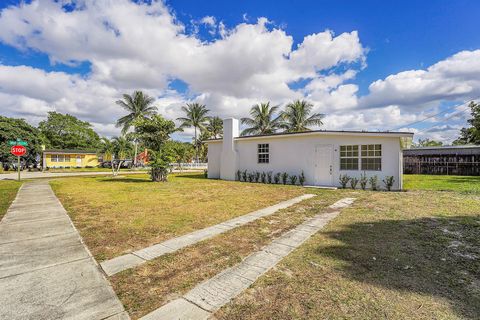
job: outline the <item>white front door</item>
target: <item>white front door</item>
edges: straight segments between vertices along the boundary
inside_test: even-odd
[[[324,186],[333,186],[333,145],[326,144],[324,145],[317,145],[315,148],[315,185]]]

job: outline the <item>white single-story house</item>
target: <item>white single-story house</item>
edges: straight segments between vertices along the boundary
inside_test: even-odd
[[[324,130],[290,133],[278,133],[267,135],[239,136],[239,123],[237,119],[230,118],[223,121],[224,131],[223,139],[208,140],[208,178],[228,180],[235,180],[237,171],[281,173],[285,172],[291,175],[300,175],[303,170],[306,179],[304,185],[337,187],[341,185],[339,179],[340,175],[346,175],[359,178],[363,172],[369,177],[377,175],[379,186],[383,186],[382,180],[388,176],[393,176],[395,180],[392,190],[401,190],[403,185],[402,177],[403,169],[403,149],[409,148],[413,137],[413,133],[401,132],[336,131]]]

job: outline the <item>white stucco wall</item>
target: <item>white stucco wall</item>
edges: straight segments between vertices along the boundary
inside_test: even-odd
[[[303,169],[307,185],[315,185],[315,167],[316,161],[315,146],[320,145],[332,145],[333,149],[332,172],[332,186],[340,186],[339,177],[342,173],[358,179],[364,171],[360,170],[340,170],[340,161],[339,146],[344,145],[382,144],[382,171],[365,171],[368,177],[377,175],[380,187],[384,189],[383,179],[387,176],[395,176],[395,181],[393,189],[401,189],[402,156],[399,137],[334,135],[288,136],[247,139],[235,139],[235,148],[237,155],[236,170],[241,170],[265,172],[272,171],[274,175],[277,172],[286,172],[290,175],[299,175]],[[221,162],[220,157],[222,146],[222,141],[209,143],[208,166],[209,178],[219,178]],[[268,164],[257,163],[257,147],[258,143],[268,143],[270,150],[270,160]]]

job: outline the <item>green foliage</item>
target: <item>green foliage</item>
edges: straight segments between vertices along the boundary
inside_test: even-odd
[[[281,173],[276,173],[274,176],[274,182],[275,184],[279,184],[280,182],[281,177]]]
[[[314,105],[304,100],[297,100],[287,105],[285,110],[281,114],[282,122],[281,127],[285,129],[288,132],[295,132],[310,131],[310,126],[319,126],[323,124],[322,119],[325,115],[318,113],[311,114]]]
[[[362,190],[366,190],[367,182],[368,184],[368,179],[366,174],[365,172],[360,175],[360,177],[359,182]]]
[[[28,124],[25,120],[0,116],[0,162],[5,163],[13,162],[17,160],[17,157],[11,155],[10,150],[11,146],[8,145],[8,141],[20,139],[28,143],[26,155],[21,158],[26,160],[27,164],[33,163],[37,155],[41,153],[41,148],[42,142],[39,130]]]
[[[204,178],[208,178],[208,171],[206,168],[204,171]]]
[[[260,179],[260,174],[261,176],[260,172],[256,171],[258,172],[255,172],[254,179],[255,177],[255,182],[257,182],[258,183]]]
[[[262,171],[261,176],[260,178],[262,183],[266,183],[266,174],[267,173],[263,172]]]
[[[290,183],[293,185],[295,185],[297,180],[297,176],[295,175],[291,175],[290,178]]]
[[[161,115],[156,114],[149,118],[140,118],[134,122],[136,133],[137,138],[145,145],[145,147],[154,151],[160,151],[165,143],[170,139],[170,135],[175,132],[180,130],[176,128],[174,121],[164,119]],[[176,159],[174,157],[172,154],[173,159],[172,162]],[[171,145],[167,149],[172,149]]]
[[[132,158],[134,153],[134,147],[133,143],[129,141],[124,137],[115,137],[111,139],[112,143],[112,147],[113,153],[112,153],[115,157],[115,159],[119,159],[123,160]]]
[[[289,177],[288,173],[284,172],[281,177],[282,178],[282,182],[285,186],[287,184],[288,178]]]
[[[204,131],[206,123],[209,120],[207,115],[209,111],[206,106],[198,103],[191,103],[182,107],[182,111],[185,113],[185,117],[181,117],[176,119],[182,122],[180,126],[180,129],[194,127],[194,139],[196,158],[198,161],[198,156],[199,146],[197,140],[197,129]]]
[[[157,182],[161,181],[166,182],[168,178],[168,173],[170,172],[171,164],[174,160],[175,155],[173,149],[169,145],[164,145],[160,151],[151,151],[150,156],[149,164],[151,167],[151,177],[152,181]]]
[[[273,179],[272,174],[272,172],[270,171],[271,172],[267,172],[267,181],[270,185],[272,182],[272,177]]]
[[[390,191],[391,191],[391,189],[395,181],[394,176],[386,176],[384,180],[383,181],[385,185],[387,190]]]
[[[443,144],[442,142],[429,139],[430,138],[425,138],[427,139],[419,139],[418,143],[413,146],[416,147],[420,147],[437,146],[442,146]]]
[[[39,129],[42,135],[45,139],[46,148],[64,149],[95,150],[100,147],[101,143],[99,135],[92,129],[92,125],[88,122],[80,120],[73,116],[68,114],[63,114],[55,112],[48,112],[47,120],[41,121],[39,124]]]
[[[355,177],[352,177],[350,180],[350,185],[352,189],[356,189],[356,187],[359,181],[359,179]]]
[[[248,180],[249,182],[253,182],[255,178],[255,174],[253,173],[248,173]]]
[[[470,126],[469,128],[462,128],[461,130],[460,137],[452,143],[455,145],[469,144],[473,144],[480,145],[480,104],[473,101],[471,101],[469,105],[471,109],[471,119],[467,120],[467,121]]]
[[[174,156],[174,162],[179,163],[185,163],[189,162],[193,159],[194,155],[194,148],[192,144],[187,142],[182,142],[169,140],[164,143],[167,145],[173,150]]]
[[[247,170],[244,170],[242,173],[242,177],[244,182],[247,182],[248,174],[247,175]]]
[[[281,117],[275,115],[279,107],[277,106],[270,107],[270,103],[269,102],[265,103],[262,103],[252,106],[250,110],[250,118],[242,118],[240,122],[248,127],[242,131],[241,135],[243,136],[247,135],[264,134],[270,134],[275,132],[280,126]]]
[[[303,186],[305,182],[306,178],[305,177],[303,169],[301,173],[301,175],[300,173],[298,180],[299,178],[299,182],[301,186]]]
[[[340,175],[339,180],[340,183],[343,189],[345,189],[347,185],[351,178],[346,174],[342,175]]]
[[[223,123],[222,119],[217,116],[213,116],[215,117],[208,117],[207,122],[205,126],[205,131],[208,133],[209,137],[214,139],[221,138],[223,134]]]
[[[240,170],[237,170],[236,175],[236,179],[237,181],[241,181],[241,177],[242,173]]]
[[[123,108],[128,114],[119,119],[116,124],[117,127],[122,127],[122,133],[125,134],[132,126],[135,127],[135,122],[142,118],[146,118],[152,116],[156,113],[157,108],[153,106],[154,98],[149,96],[145,94],[141,91],[134,91],[132,95],[127,94],[123,94],[123,100],[117,100],[116,104]]]
[[[378,190],[378,178],[375,174],[375,176],[370,177],[369,181],[371,186],[371,189],[374,191]]]

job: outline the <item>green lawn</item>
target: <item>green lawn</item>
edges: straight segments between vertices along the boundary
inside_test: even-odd
[[[465,193],[473,193],[480,194],[480,176],[457,176],[435,175],[404,175],[404,188],[407,190],[426,190],[449,191],[453,191]]]
[[[11,203],[14,200],[18,190],[21,185],[21,182],[13,181],[0,181],[0,220],[2,219]]]
[[[247,183],[205,179],[202,174],[171,174],[168,183],[152,183],[147,175],[134,175],[114,178],[110,177],[74,177],[52,180],[51,184],[55,192],[67,210],[95,257],[99,260],[109,259],[127,252],[161,242],[170,238],[212,225],[249,212],[295,197],[306,192],[301,187]]]

